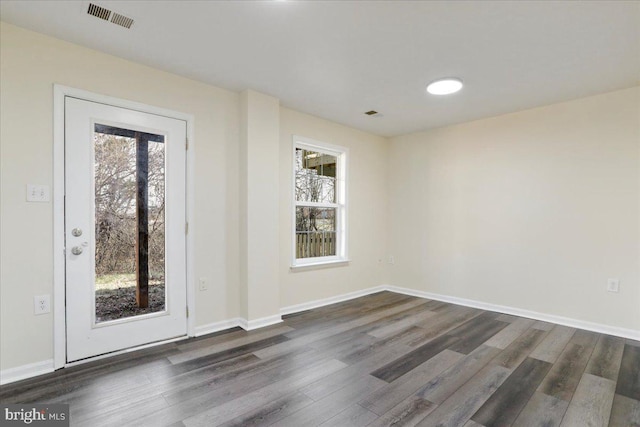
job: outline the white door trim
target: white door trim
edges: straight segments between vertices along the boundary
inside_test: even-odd
[[[85,100],[186,121],[188,143],[186,173],[186,216],[190,231],[186,237],[187,303],[189,314],[187,321],[187,332],[189,336],[195,336],[195,314],[194,245],[194,194],[193,190],[195,158],[194,129],[195,120],[193,115],[94,93],[61,85],[54,84],[53,109],[53,259],[53,320],[54,370],[66,366],[66,327],[65,292],[65,261],[64,248],[65,242],[64,227],[65,157],[64,153],[65,133],[65,97],[69,96]]]

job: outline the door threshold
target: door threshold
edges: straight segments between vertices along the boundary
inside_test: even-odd
[[[150,343],[134,347],[132,347],[87,358],[71,362],[66,363],[62,368],[67,368],[76,366],[108,358],[141,350],[188,339],[189,337],[187,334],[182,336],[176,337],[165,340],[157,341]]]

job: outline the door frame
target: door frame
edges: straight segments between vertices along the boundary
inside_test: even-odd
[[[68,96],[88,101],[186,121],[188,148],[186,154],[186,220],[189,225],[186,237],[186,285],[188,314],[187,323],[187,336],[195,336],[195,295],[194,232],[194,173],[195,159],[194,126],[195,119],[193,115],[91,92],[54,83],[53,90],[53,185],[52,193],[53,209],[53,299],[52,303],[53,319],[53,347],[54,370],[70,365],[74,365],[80,362],[66,363],[66,342],[65,265],[66,261],[65,250],[65,232],[64,228],[65,212],[65,98]],[[131,351],[131,348],[107,354],[108,356]],[[160,344],[159,342],[136,347],[141,348]],[[91,361],[101,357],[85,359]]]

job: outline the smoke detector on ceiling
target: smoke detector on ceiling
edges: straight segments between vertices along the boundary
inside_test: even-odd
[[[125,28],[130,29],[134,22],[133,19],[124,15],[117,13],[93,3],[88,4],[87,12],[88,14],[98,18],[112,23],[121,26]]]

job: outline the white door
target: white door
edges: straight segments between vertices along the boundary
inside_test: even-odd
[[[187,334],[185,210],[186,158],[186,121],[73,98],[65,97],[65,223],[67,363],[78,360]]]

